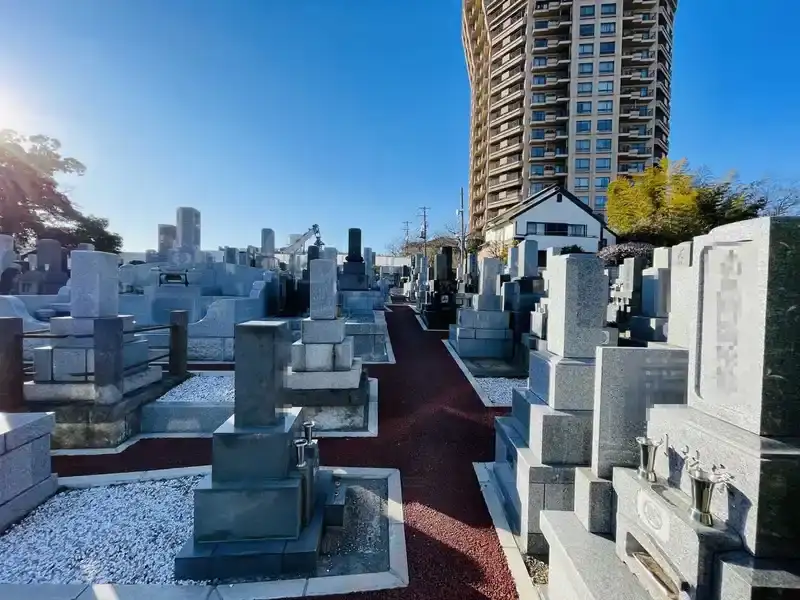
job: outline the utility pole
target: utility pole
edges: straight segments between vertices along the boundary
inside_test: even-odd
[[[422,224],[420,233],[420,237],[423,243],[423,253],[427,261],[427,247],[428,225],[427,214],[431,207],[424,207],[420,207],[422,220]]]
[[[409,249],[409,234],[411,221],[403,221],[404,227],[404,252],[408,253]]]
[[[466,252],[466,243],[465,224],[464,217],[465,213],[464,206],[464,188],[461,186],[460,193],[460,209],[457,211],[460,217],[460,260],[462,277],[466,278],[467,267]]]

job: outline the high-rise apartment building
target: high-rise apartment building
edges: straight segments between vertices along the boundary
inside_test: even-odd
[[[177,228],[175,225],[165,224],[158,224],[158,254],[162,257],[168,256],[170,250],[174,248],[176,244],[177,232]]]
[[[615,177],[638,173],[668,154],[673,26],[677,0],[463,0],[462,35],[471,87],[470,173],[469,185],[470,229],[481,230],[487,221],[555,182],[565,186],[600,215],[604,215],[608,185]]]
[[[200,211],[194,208],[188,207],[179,207],[177,210],[176,220],[177,232],[177,242],[176,246],[183,251],[199,249],[201,244],[201,228]]]

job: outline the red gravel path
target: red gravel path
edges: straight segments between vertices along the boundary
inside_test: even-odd
[[[518,597],[473,471],[472,462],[490,461],[493,456],[493,416],[499,412],[484,407],[435,333],[422,331],[409,308],[397,307],[386,315],[397,365],[369,365],[369,375],[379,379],[380,406],[378,438],[321,440],[323,464],[342,466],[363,466],[397,468],[401,471],[410,583],[407,588],[345,596],[359,599],[506,600]],[[210,439],[169,439],[141,441],[117,456],[54,457],[55,470],[62,475],[210,464]]]

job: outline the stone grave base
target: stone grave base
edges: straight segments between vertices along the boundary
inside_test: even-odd
[[[493,358],[507,360],[513,358],[513,332],[509,329],[473,329],[450,325],[450,343],[461,358]]]
[[[344,502],[347,491],[342,487],[335,496],[333,478],[331,471],[319,471],[317,475],[317,496],[312,519],[302,530],[297,539],[255,539],[239,541],[196,544],[192,538],[187,542],[175,558],[175,577],[180,580],[205,580],[226,581],[247,578],[276,577],[284,575],[308,576],[315,574],[321,541],[326,527],[344,527]]]
[[[421,317],[426,326],[430,329],[437,330],[448,330],[450,325],[456,322],[457,309],[455,307],[451,308],[437,310],[430,308],[430,305],[424,305],[420,312]]]
[[[357,387],[338,389],[334,388],[316,389],[286,389],[282,392],[286,405],[307,407],[336,406],[363,406],[369,402],[369,380],[366,371],[362,370],[360,379]],[[332,372],[331,375],[337,375],[339,372]]]
[[[172,388],[182,383],[185,379],[164,376],[161,367],[151,367],[144,371],[126,378],[132,389],[125,388],[122,399],[109,403],[97,402],[97,393],[92,383],[26,384],[25,392],[27,405],[32,412],[55,412],[56,423],[52,436],[52,449],[114,448],[140,432],[142,407],[165,394]]]

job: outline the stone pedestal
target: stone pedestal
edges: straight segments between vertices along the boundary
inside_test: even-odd
[[[55,447],[70,448],[116,446],[138,432],[138,409],[140,405],[161,395],[165,390],[153,385],[162,381],[162,368],[149,365],[149,344],[145,338],[134,333],[133,316],[118,315],[118,258],[114,254],[77,250],[72,252],[72,270],[70,304],[71,316],[51,318],[50,322],[51,344],[33,349],[35,373],[33,381],[24,384],[25,401],[36,410],[57,412],[57,424],[53,435]]]
[[[0,413],[0,533],[4,532],[8,526],[18,521],[55,493],[58,487],[57,476],[51,472],[50,445],[55,421],[53,414],[33,413]]]
[[[336,264],[329,260],[319,259],[311,262],[311,317],[301,322],[301,338],[291,345],[291,366],[285,377],[285,395],[287,402],[295,406],[332,406],[365,405],[369,400],[368,381],[360,359],[355,359],[353,338],[345,335],[345,319],[336,317],[337,290],[336,281]]]
[[[236,326],[236,388],[234,415],[213,433],[212,472],[194,490],[194,532],[175,559],[175,575],[177,579],[220,580],[272,577],[288,574],[311,575],[316,573],[318,552],[326,522],[326,505],[332,503],[333,477],[319,473],[319,452],[315,441],[310,440],[311,430],[303,432],[302,407],[282,407],[284,372],[289,353],[290,333],[286,323],[279,321],[251,321]]]

